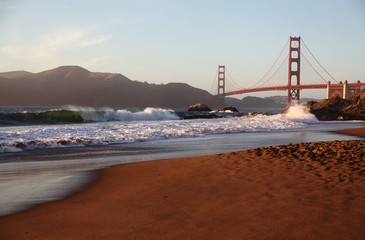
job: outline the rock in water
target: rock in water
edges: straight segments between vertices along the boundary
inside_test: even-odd
[[[213,110],[206,105],[201,103],[199,103],[197,104],[191,105],[188,110],[190,112],[194,111],[203,112],[209,112]]]
[[[233,107],[225,107],[220,110],[218,111],[224,111],[222,112],[230,111],[234,113],[235,113],[239,112],[237,108]]]

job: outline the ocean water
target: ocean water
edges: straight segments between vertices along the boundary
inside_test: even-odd
[[[134,143],[150,141],[156,141],[169,139],[202,137],[220,134],[228,134],[248,132],[258,132],[300,129],[306,128],[307,124],[319,123],[314,116],[308,113],[300,106],[295,106],[287,114],[265,115],[260,114],[255,116],[233,117],[230,113],[221,118],[208,119],[181,120],[173,111],[164,109],[147,108],[143,111],[137,112],[133,112],[125,110],[117,110],[105,109],[101,110],[85,109],[75,109],[67,113],[68,120],[70,115],[82,117],[84,123],[60,124],[34,124],[34,122],[43,120],[48,121],[56,121],[56,119],[50,119],[50,114],[43,116],[33,116],[40,113],[35,113],[23,112],[22,115],[13,117],[13,125],[16,118],[33,123],[22,127],[20,123],[14,126],[0,127],[0,152],[14,152],[34,149],[76,147],[102,145]],[[57,117],[61,114],[55,110],[47,111]]]
[[[19,109],[2,111],[0,134],[0,216],[24,210],[41,203],[62,198],[75,191],[92,179],[92,170],[98,169],[112,165],[132,162],[211,154],[249,149],[263,146],[318,141],[360,139],[356,137],[336,134],[330,130],[363,126],[363,122],[356,121],[346,122],[320,122],[301,105],[290,107],[288,112],[284,114],[266,115],[261,114],[236,117],[230,113],[222,114],[222,118],[182,120],[174,111],[165,109],[148,108],[143,111],[117,110],[109,109],[73,108],[69,107],[66,112],[62,112],[58,109]],[[81,116],[82,123],[78,123]]]

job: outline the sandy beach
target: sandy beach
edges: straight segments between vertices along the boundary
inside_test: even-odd
[[[353,135],[356,136],[360,136],[365,138],[365,127],[363,128],[354,128],[350,129],[340,130],[334,131],[341,134]]]
[[[365,232],[365,140],[293,144],[208,156],[154,161],[121,165],[103,169],[97,173],[97,180],[78,193],[63,200],[45,204],[27,211],[0,218],[0,239],[238,239],[364,239]],[[340,132],[343,134],[354,134],[365,137],[365,128]]]

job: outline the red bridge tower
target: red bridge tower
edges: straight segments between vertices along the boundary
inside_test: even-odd
[[[218,107],[224,107],[225,105],[225,65],[218,65]]]
[[[300,50],[301,38],[299,37],[294,37],[290,36],[289,50],[288,69],[288,94],[287,103],[289,104],[293,101],[299,101],[300,99],[300,91],[298,88],[294,89],[292,89],[291,85],[300,85]]]

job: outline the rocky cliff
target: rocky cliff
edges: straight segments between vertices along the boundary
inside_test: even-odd
[[[357,95],[353,96],[348,99],[344,99],[336,97],[318,102],[308,102],[307,104],[310,109],[311,113],[312,113],[320,120],[326,121],[335,120],[365,120],[365,89]]]

